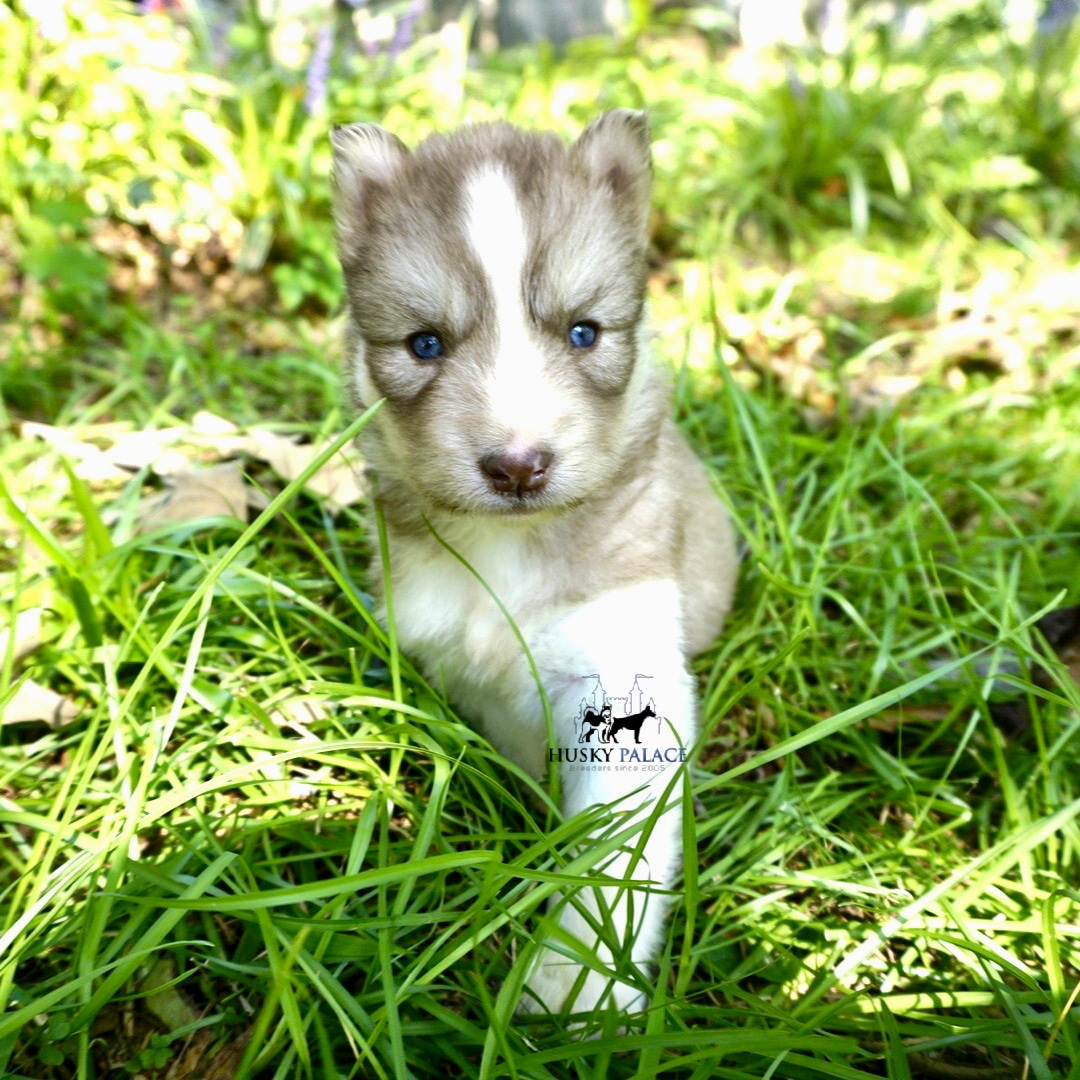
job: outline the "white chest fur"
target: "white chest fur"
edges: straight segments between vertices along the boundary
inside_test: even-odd
[[[583,596],[583,566],[558,555],[558,544],[543,544],[543,528],[526,533],[519,526],[488,525],[456,540],[459,558],[429,538],[407,538],[391,544],[391,568],[395,622],[402,647],[420,662],[430,680],[509,757],[537,776],[542,772],[542,756],[548,737],[540,697],[523,644],[527,646],[552,704],[557,728],[573,722],[586,679],[598,671],[609,674],[611,687],[630,687],[639,673],[648,676],[666,703],[683,692],[686,677],[681,654],[681,618],[678,588],[672,580],[643,580]]]
[[[501,530],[487,534],[475,534],[454,549],[461,558],[437,544],[434,537],[396,542],[391,548],[391,576],[394,608],[402,644],[409,650],[452,649],[480,671],[487,667],[493,648],[491,629],[500,622],[513,638],[506,619],[488,590],[493,591],[516,620],[526,614],[544,583],[541,561],[532,556],[523,535]]]
[[[429,679],[442,688],[508,752],[512,750],[487,721],[491,716],[522,711],[517,698],[528,666],[515,627],[527,643],[533,642],[544,625],[561,614],[560,590],[564,575],[519,526],[476,529],[455,538],[454,548],[460,558],[437,543],[433,537],[401,538],[391,543],[391,579],[394,616],[402,648],[419,660]],[[517,717],[532,729],[541,719],[531,707],[528,718]]]

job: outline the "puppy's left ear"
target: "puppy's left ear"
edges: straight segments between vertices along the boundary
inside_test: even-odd
[[[366,204],[373,189],[392,184],[399,170],[409,155],[409,151],[398,138],[375,124],[356,123],[332,128],[330,133],[333,155],[333,205],[340,253],[344,256],[355,242],[363,219]]]
[[[651,182],[651,160],[648,121],[645,111],[617,109],[604,113],[587,127],[574,146],[574,152],[580,156],[595,179],[608,188],[644,228],[648,217]]]

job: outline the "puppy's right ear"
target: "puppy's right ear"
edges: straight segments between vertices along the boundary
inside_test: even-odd
[[[371,186],[389,184],[409,154],[408,148],[396,137],[375,124],[358,123],[333,127],[330,133],[333,155],[333,203],[339,248],[346,248],[362,222],[365,198]]]
[[[648,219],[651,178],[651,165],[648,120],[645,112],[626,109],[614,109],[602,114],[587,127],[572,149],[584,162],[592,176],[612,194],[620,205],[625,207],[638,227],[644,230]]]

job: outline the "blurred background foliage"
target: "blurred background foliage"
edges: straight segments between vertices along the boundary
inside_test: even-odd
[[[689,259],[714,267],[734,254],[737,265],[796,263],[838,230],[874,250],[901,241],[933,262],[943,244],[955,252],[986,237],[1030,257],[1041,245],[1075,241],[1080,175],[1077,123],[1080,29],[1067,2],[1037,7],[998,0],[936,0],[914,5],[812,4],[808,19],[799,4],[683,5],[638,0],[624,5],[418,2],[201,2],[0,2],[0,347],[2,400],[14,413],[55,419],[72,399],[81,364],[116,364],[109,345],[123,344],[139,377],[170,381],[162,333],[194,334],[212,317],[219,345],[232,330],[250,351],[282,344],[267,327],[252,332],[255,313],[290,319],[288,336],[338,310],[341,287],[332,248],[326,130],[331,124],[361,119],[381,122],[410,142],[434,128],[497,118],[574,133],[600,109],[617,105],[649,108],[654,129],[657,179],[654,237],[658,261]],[[520,39],[561,29],[601,32],[555,44]]]

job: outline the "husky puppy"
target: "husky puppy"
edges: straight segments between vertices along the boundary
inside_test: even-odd
[[[386,400],[364,436],[387,529],[392,602],[399,640],[437,686],[507,756],[538,777],[559,761],[564,814],[568,817],[599,803],[613,806],[619,829],[641,827],[600,869],[622,884],[571,890],[552,904],[558,926],[538,952],[521,1007],[585,1011],[607,1002],[629,1011],[645,1004],[638,989],[573,957],[582,947],[606,965],[625,950],[637,965],[648,965],[658,950],[681,851],[680,762],[695,740],[695,691],[686,662],[714,640],[729,609],[736,569],[732,530],[705,472],[671,419],[669,385],[647,356],[643,319],[651,164],[645,114],[618,109],[598,117],[569,148],[556,137],[493,124],[428,137],[413,151],[377,125],[357,124],[334,128],[335,221],[348,301],[347,372],[356,405]],[[643,711],[647,717],[602,745],[581,746],[579,718],[612,702],[620,702],[613,721]]]

